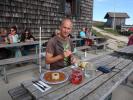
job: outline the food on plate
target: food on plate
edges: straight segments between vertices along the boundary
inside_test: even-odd
[[[65,74],[62,72],[54,72],[50,71],[52,72],[48,72],[44,74],[44,79],[49,82],[60,82],[65,80],[66,78]]]
[[[60,77],[59,78],[60,74],[56,72],[54,73],[52,73],[52,79],[54,80],[58,80]]]

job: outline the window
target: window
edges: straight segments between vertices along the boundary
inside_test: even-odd
[[[80,15],[80,0],[61,0],[61,4],[60,8],[61,12],[64,12],[67,17],[72,17],[70,16],[75,17],[81,16]]]

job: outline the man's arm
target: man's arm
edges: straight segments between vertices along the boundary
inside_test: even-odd
[[[67,57],[71,55],[72,53],[70,50],[66,50],[63,54],[60,54],[54,57],[53,58],[53,54],[46,52],[46,59],[45,60],[46,64],[49,64],[57,62],[60,60],[64,59],[64,57]]]
[[[60,60],[64,59],[64,58],[63,54],[58,55],[54,57],[53,58],[53,54],[46,52],[46,59],[45,60],[46,64],[49,64],[54,63]]]

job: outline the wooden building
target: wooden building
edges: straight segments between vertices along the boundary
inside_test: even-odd
[[[71,17],[74,23],[74,29],[73,33],[76,34],[80,31],[82,27],[91,27],[92,25],[93,6],[93,0],[0,0],[0,27],[8,28],[14,25],[16,25],[18,29],[19,33],[27,27],[30,28],[32,33],[34,33],[34,35],[38,36],[40,25],[42,28],[42,35],[45,36],[51,36],[51,35],[55,30],[56,28],[57,30],[60,23],[60,21],[65,17]]]
[[[110,27],[111,28],[115,27],[116,28],[118,26],[125,25],[126,18],[129,18],[128,14],[126,13],[114,12],[116,13],[112,12],[107,12],[104,18],[105,19],[107,19],[107,22],[105,23],[105,27]]]

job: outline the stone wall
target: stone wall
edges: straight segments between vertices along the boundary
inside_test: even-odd
[[[8,28],[14,25],[16,25],[18,29],[19,32],[22,32],[23,29],[27,27],[30,28],[32,33],[34,33],[35,36],[38,36],[40,25],[42,28],[42,35],[45,36],[50,36],[58,27],[62,18],[66,17],[65,16],[64,12],[60,12],[61,7],[60,9],[61,1],[63,0],[0,0],[0,27]],[[74,24],[74,29],[73,33],[78,34],[82,27],[91,27],[92,23],[92,18],[93,12],[92,14],[93,8],[93,0],[81,0],[80,8],[81,12],[80,17],[72,17]]]

